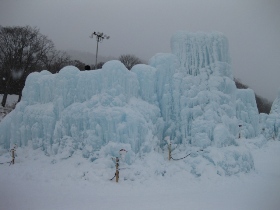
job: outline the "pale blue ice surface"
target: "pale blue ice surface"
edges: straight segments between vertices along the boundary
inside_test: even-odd
[[[205,149],[198,156],[217,169],[217,173],[229,175],[243,171],[248,172],[254,168],[254,163],[249,151],[237,145],[236,138],[252,138],[258,136],[261,132],[259,121],[259,116],[253,90],[237,90],[233,80],[227,38],[220,33],[194,33],[178,32],[171,38],[171,45],[172,53],[157,54],[150,59],[149,65],[139,64],[128,71],[120,61],[108,61],[100,70],[80,71],[72,66],[63,67],[56,75],[46,71],[36,72],[29,75],[24,88],[21,102],[17,104],[15,110],[5,117],[0,124],[0,143],[2,148],[10,148],[11,144],[22,146],[32,144],[34,149],[40,148],[48,155],[54,155],[64,153],[67,158],[77,150],[81,150],[85,158],[89,158],[93,161],[99,158],[101,154],[115,156],[122,147],[128,151],[126,158],[126,163],[131,163],[136,155],[159,151],[165,148],[167,143],[164,139],[168,135],[173,145],[192,151],[199,149]],[[263,117],[268,130],[277,127],[277,136],[280,121],[272,115],[279,110],[280,101],[274,103],[271,117]],[[188,161],[192,166],[194,174],[199,175],[199,167],[195,167],[202,161]]]

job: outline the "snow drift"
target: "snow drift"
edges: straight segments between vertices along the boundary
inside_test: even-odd
[[[172,53],[158,54],[151,58],[149,65],[136,65],[129,72],[120,61],[108,61],[100,70],[80,71],[71,65],[62,69],[56,74],[52,74],[47,71],[33,73],[28,76],[23,92],[22,101],[18,103],[14,111],[4,118],[0,125],[0,143],[3,148],[9,148],[11,144],[17,143],[21,147],[32,143],[33,149],[40,148],[48,155],[63,154],[67,159],[76,151],[82,151],[83,156],[93,161],[108,156],[117,156],[116,151],[125,147],[128,152],[125,161],[130,164],[142,155],[164,151],[167,143],[163,138],[169,136],[173,143],[181,153],[204,149],[202,153],[190,157],[185,163],[191,165],[193,174],[200,176],[203,171],[200,166],[215,168],[218,174],[232,175],[241,172],[247,172],[254,168],[254,163],[250,152],[238,145],[235,139],[239,136],[240,130],[239,125],[242,124],[243,137],[256,137],[259,133],[259,122],[255,99],[252,91],[237,90],[232,76],[228,46],[228,42],[225,36],[220,33],[193,33],[179,32],[171,38],[171,45]],[[105,147],[107,152],[100,153]]]

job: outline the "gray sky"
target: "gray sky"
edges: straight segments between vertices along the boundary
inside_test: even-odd
[[[103,32],[111,37],[99,45],[99,54],[103,56],[111,56],[118,57],[122,54],[133,54],[142,59],[148,61],[154,54],[162,52],[170,52],[170,38],[177,30],[184,30],[192,32],[201,31],[219,31],[225,34],[229,41],[232,63],[233,75],[252,88],[258,94],[270,100],[274,100],[280,87],[280,0],[110,0],[4,0],[0,0],[0,26],[37,26],[42,34],[47,35],[55,44],[58,50],[67,50],[71,49],[95,53],[97,40],[88,38],[92,32],[97,31]]]

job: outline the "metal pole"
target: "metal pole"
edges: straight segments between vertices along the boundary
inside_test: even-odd
[[[168,160],[171,160],[171,144],[172,143],[168,144]]]
[[[16,163],[15,162],[15,149],[11,149],[12,155],[12,164]]]
[[[95,69],[97,69],[97,64],[98,50],[99,36],[97,36],[97,43],[96,54],[96,58]]]
[[[119,176],[119,168],[118,170],[119,164],[119,159],[120,158],[116,157],[116,181],[118,184]]]

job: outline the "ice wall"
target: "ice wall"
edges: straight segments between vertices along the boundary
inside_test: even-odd
[[[146,91],[140,91],[137,74],[129,71],[118,61],[112,61],[105,64],[101,70],[80,72],[77,68],[69,66],[62,69],[59,73],[54,75],[45,70],[40,73],[31,73],[27,79],[23,94],[22,100],[17,106],[15,110],[0,123],[0,141],[7,149],[12,142],[21,145],[25,145],[32,140],[33,148],[41,147],[47,154],[56,153],[59,148],[65,146],[65,140],[67,136],[73,138],[75,143],[71,147],[78,148],[90,148],[96,150],[110,141],[129,144],[134,152],[139,152],[141,145],[147,141],[155,140],[162,135],[160,111],[158,107],[143,100],[139,97],[139,93],[144,98],[150,98]],[[156,71],[151,68],[151,72]]]
[[[211,34],[178,32],[171,38],[171,45],[172,53],[163,53],[157,54],[150,59],[149,65],[136,65],[129,72],[120,61],[110,61],[103,65],[102,69],[89,71],[80,71],[74,67],[69,66],[64,68],[57,74],[52,74],[47,71],[29,74],[23,92],[22,100],[16,107],[0,124],[0,145],[5,148],[9,148],[11,143],[16,143],[20,146],[31,143],[34,148],[41,148],[48,154],[56,154],[68,147],[67,157],[75,150],[82,150],[85,157],[97,155],[94,151],[98,151],[106,145],[112,146],[121,145],[126,148],[130,148],[133,153],[149,152],[164,147],[167,143],[163,138],[169,136],[173,144],[191,147],[205,148],[211,146],[215,148],[223,148],[230,147],[230,152],[227,156],[229,161],[234,160],[234,164],[226,161],[214,160],[210,156],[205,154],[205,159],[216,166],[223,162],[221,167],[225,170],[230,171],[239,166],[241,170],[249,171],[253,166],[253,161],[250,155],[236,149],[237,144],[235,140],[238,136],[240,121],[244,126],[244,137],[253,137],[257,135],[258,122],[256,104],[251,90],[238,91],[233,80],[228,49],[228,43],[226,37],[220,33],[209,33]],[[243,157],[247,160],[241,163],[239,157]],[[220,151],[226,155],[228,150],[224,149]]]
[[[227,40],[225,36],[220,33],[209,33],[211,34],[178,32],[171,39],[172,54],[165,53],[157,54],[150,59],[150,65],[135,65],[130,72],[119,62],[113,61],[106,63],[101,70],[81,72],[72,67],[66,67],[57,74],[53,75],[46,71],[31,74],[28,78],[23,93],[23,98],[13,114],[15,120],[5,120],[0,128],[14,128],[17,132],[2,131],[3,141],[8,148],[9,142],[18,142],[22,145],[26,145],[28,140],[32,139],[34,145],[43,145],[48,148],[52,145],[57,145],[64,136],[71,136],[89,143],[96,148],[110,141],[123,142],[131,144],[135,151],[139,151],[140,147],[145,140],[147,133],[161,140],[161,146],[167,143],[163,140],[163,136],[170,136],[175,143],[206,147],[210,145],[223,146],[235,144],[234,140],[238,135],[240,121],[244,126],[244,136],[249,137],[256,136],[258,124],[256,107],[252,91],[237,91],[232,75]]]

